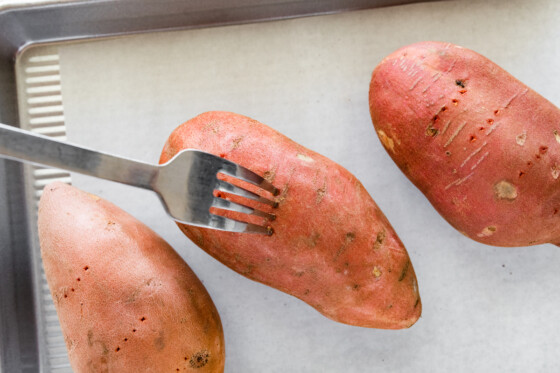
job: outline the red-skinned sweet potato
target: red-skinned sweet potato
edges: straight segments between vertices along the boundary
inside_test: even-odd
[[[204,286],[180,256],[161,238],[140,222],[113,204],[59,182],[46,185],[40,202],[38,219],[41,250],[45,271],[65,338],[71,364],[74,372],[223,372],[225,359],[223,331],[218,313]]]
[[[271,224],[274,232],[272,236],[233,233],[180,225],[181,230],[200,247],[227,266],[249,278],[263,283],[300,298],[326,316],[337,321],[358,326],[397,329],[411,326],[421,314],[421,304],[415,274],[406,250],[386,218],[362,185],[350,172],[332,161],[294,142],[271,128],[244,116],[225,112],[208,112],[195,117],[177,128],[170,136],[161,155],[160,163],[165,163],[181,150],[187,148],[200,149],[223,157],[250,169],[273,183],[281,192],[279,196],[263,195],[278,201],[278,207],[273,209],[261,204],[254,206],[275,214],[277,218]]]
[[[468,237],[483,243],[499,246],[518,246],[560,242],[560,179],[560,110],[551,103],[488,59],[472,51],[455,45],[437,42],[422,42],[399,49],[384,59],[374,70],[370,84],[369,101],[371,115],[376,131],[387,151],[404,173],[427,197],[440,214],[453,226]]]

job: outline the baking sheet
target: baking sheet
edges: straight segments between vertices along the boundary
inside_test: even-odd
[[[560,301],[556,265],[560,260],[558,248],[549,244],[525,248],[498,248],[481,245],[457,233],[436,212],[393,163],[377,139],[369,117],[367,96],[370,73],[383,57],[403,45],[422,40],[441,40],[459,44],[484,54],[559,106],[560,95],[554,83],[560,81],[557,68],[560,4],[553,0],[521,1],[474,1],[427,3],[265,23],[143,35],[57,46],[67,139],[93,148],[156,163],[164,142],[175,126],[207,110],[227,110],[250,116],[278,130],[298,142],[338,162],[357,176],[380,206],[407,247],[418,277],[424,316],[411,329],[396,331],[366,329],[334,323],[298,299],[244,278],[211,258],[188,240],[166,216],[156,197],[148,192],[79,175],[71,175],[74,185],[116,203],[158,232],[183,256],[207,287],[221,315],[226,339],[226,372],[390,372],[552,371],[560,362],[555,346],[560,343],[560,326],[554,321]],[[40,53],[36,47],[28,52]]]

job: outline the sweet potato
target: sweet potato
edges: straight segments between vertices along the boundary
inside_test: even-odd
[[[38,220],[41,251],[46,275],[64,335],[72,367],[75,372],[223,372],[225,359],[223,331],[218,313],[206,289],[181,257],[161,238],[140,222],[111,203],[62,183],[53,183],[46,186],[40,202]]]
[[[254,206],[277,216],[271,224],[274,233],[270,236],[233,233],[180,225],[181,230],[200,247],[227,266],[247,277],[298,297],[329,318],[344,323],[367,327],[397,329],[411,326],[420,316],[421,306],[415,273],[406,250],[388,221],[360,182],[348,171],[334,162],[294,142],[271,128],[245,116],[226,112],[209,112],[200,115],[179,126],[170,136],[162,152],[160,163],[166,162],[182,149],[193,148],[219,155],[250,169],[273,183],[282,192],[276,197],[262,191],[264,197],[277,200],[279,206],[273,209],[263,204]]]
[[[560,179],[560,112],[558,108],[488,59],[472,51],[455,45],[436,42],[423,42],[399,49],[384,59],[374,70],[370,84],[369,101],[371,117],[378,135],[389,154],[404,173],[426,196],[439,213],[453,226],[465,235],[482,243],[499,246],[520,246],[560,242]]]

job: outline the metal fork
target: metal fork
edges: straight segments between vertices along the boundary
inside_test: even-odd
[[[160,165],[154,165],[124,158],[62,142],[34,133],[0,123],[0,157],[63,169],[118,182],[154,191],[159,197],[169,215],[180,223],[226,231],[254,233],[272,235],[272,230],[268,224],[262,226],[218,215],[210,212],[210,207],[263,217],[270,221],[274,219],[276,215],[227,200],[227,194],[235,195],[275,207],[276,203],[271,199],[263,197],[218,178],[219,173],[231,176],[257,186],[276,196],[279,191],[269,182],[248,169],[225,159],[202,151],[189,149],[181,151],[167,163]],[[226,192],[225,196],[214,191]]]

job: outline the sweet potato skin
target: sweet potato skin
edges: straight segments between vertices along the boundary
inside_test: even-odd
[[[488,59],[475,52],[452,44],[436,42],[423,42],[401,48],[385,58],[374,70],[370,84],[369,99],[370,112],[376,131],[389,154],[404,173],[426,196],[439,213],[453,226],[466,236],[486,244],[500,246],[521,246],[560,242],[560,191],[558,187],[560,171],[560,111],[551,103]]]
[[[277,199],[278,207],[273,209],[263,205],[257,207],[275,214],[277,218],[271,224],[275,234],[269,236],[224,232],[178,224],[182,231],[200,247],[227,266],[245,276],[300,298],[329,318],[344,323],[366,327],[397,329],[411,326],[420,316],[421,306],[415,273],[406,250],[386,218],[362,185],[352,174],[334,162],[296,143],[269,127],[242,115],[225,112],[207,112],[192,119],[178,127],[170,136],[162,152],[160,163],[166,162],[182,149],[189,148],[198,149],[221,156],[248,168],[272,182],[281,192],[276,198],[265,192],[264,197]]]
[[[64,335],[72,368],[76,372],[223,372],[225,359],[224,340],[220,317],[206,289],[185,262],[164,240],[143,224],[116,206],[104,200],[57,181],[46,186],[40,202],[38,219],[40,243],[44,267]]]

